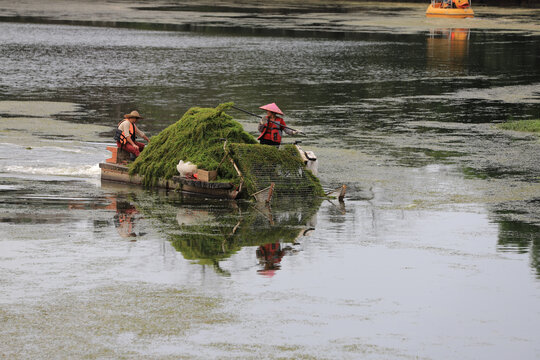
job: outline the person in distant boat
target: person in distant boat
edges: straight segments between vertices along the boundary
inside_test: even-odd
[[[137,136],[138,136],[149,142],[149,138],[145,134],[145,133],[138,129],[135,124],[138,120],[142,118],[138,112],[134,110],[130,113],[124,115],[124,119],[119,123],[116,133],[115,138],[117,141],[117,147],[127,151],[137,157],[144,148],[145,144],[136,141]]]
[[[298,132],[287,127],[284,121],[279,115],[283,115],[283,113],[275,103],[270,103],[259,108],[267,111],[267,115],[261,119],[258,129],[261,134],[258,138],[260,144],[267,145],[271,145],[279,147],[281,143],[282,133],[283,131],[290,135],[296,135]]]

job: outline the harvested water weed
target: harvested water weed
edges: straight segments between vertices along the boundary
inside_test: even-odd
[[[318,178],[313,175],[310,170],[306,170],[297,148],[293,145],[286,145],[280,150],[273,146],[263,145],[231,144],[230,149],[230,154],[238,165],[244,176],[245,184],[250,194],[267,187],[274,182],[277,196],[324,196],[324,192]]]
[[[170,179],[177,174],[177,165],[180,160],[189,161],[206,170],[217,170],[218,177],[217,181],[228,182],[238,185],[242,182],[248,193],[252,194],[274,183],[276,192],[280,196],[324,196],[324,192],[318,179],[306,168],[296,147],[292,145],[285,146],[280,150],[273,146],[259,145],[254,137],[243,130],[242,125],[223,111],[232,107],[234,103],[225,103],[213,108],[202,108],[196,107],[189,109],[179,121],[171,125],[154,137],[138,158],[131,165],[128,173],[142,175],[144,185],[148,187],[156,185],[159,180]],[[233,166],[233,162],[238,166],[241,176]],[[228,145],[224,147],[225,138]]]
[[[195,164],[201,169],[212,170],[218,170],[218,179],[233,181],[238,177],[231,163],[223,162],[219,167],[221,159],[225,156],[222,139],[227,139],[229,142],[255,144],[256,140],[253,136],[243,130],[242,126],[223,111],[231,107],[234,103],[224,103],[215,108],[204,108],[194,107],[188,110],[180,120],[166,128],[156,136],[152,137],[151,141],[142,153],[130,166],[130,175],[138,174],[143,176],[145,186],[154,186],[159,179],[169,179],[178,174],[176,167],[180,160],[189,161]]]

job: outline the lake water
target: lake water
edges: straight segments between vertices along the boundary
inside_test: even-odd
[[[515,119],[540,117],[540,37],[534,34],[441,27],[417,33],[371,32],[310,37],[256,36],[238,31],[210,33],[0,22],[0,340],[0,357],[13,358],[326,358],[375,359],[402,358],[505,359],[517,356],[530,360],[540,357],[540,144],[536,136],[498,131],[493,124]],[[348,184],[347,201],[279,201],[270,209],[243,202],[212,201],[100,182],[98,163],[107,158],[112,129],[124,114],[136,109],[144,115],[140,128],[155,135],[193,106],[214,106],[227,101],[252,111],[264,104],[275,101],[285,113],[288,125],[305,131],[301,146],[318,154],[320,179],[327,190]],[[256,119],[230,110],[249,132],[256,133]]]

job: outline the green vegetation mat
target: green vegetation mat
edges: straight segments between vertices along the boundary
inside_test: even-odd
[[[150,142],[138,158],[131,164],[129,174],[138,174],[144,176],[144,186],[154,186],[159,179],[169,179],[178,174],[176,166],[180,160],[189,161],[206,170],[216,170],[224,155],[223,144],[223,139],[227,139],[229,143],[242,143],[255,144],[256,140],[253,136],[243,130],[242,126],[223,111],[231,107],[234,103],[224,103],[215,108],[204,108],[194,107],[188,110],[180,120],[166,128],[157,135],[152,137]],[[218,178],[232,181],[238,177],[231,163],[224,160],[218,171]]]
[[[496,126],[502,129],[525,132],[540,133],[540,118],[535,120],[527,120],[511,121],[504,123],[499,124]]]
[[[319,181],[310,171],[306,170],[300,154],[294,145],[287,145],[278,150],[276,147],[258,144],[255,138],[243,130],[242,125],[224,112],[234,103],[224,103],[215,108],[200,108],[196,107],[189,109],[179,121],[171,125],[152,138],[150,142],[141,154],[130,166],[130,174],[142,174],[144,186],[154,186],[159,179],[169,179],[178,174],[176,166],[180,160],[193,162],[201,169],[218,171],[218,181],[226,181],[238,184],[242,181],[229,159],[233,159],[243,176],[244,187],[250,195],[269,186],[273,181],[277,196],[324,196],[324,192]],[[227,139],[227,158],[224,149],[224,139]]]

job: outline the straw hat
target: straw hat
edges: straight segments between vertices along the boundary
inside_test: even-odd
[[[142,119],[142,118],[139,113],[139,112],[135,110],[134,109],[131,113],[127,114],[124,115],[124,118],[133,118]]]
[[[275,103],[271,103],[260,107],[260,109],[266,110],[269,111],[282,115],[284,115],[283,113]]]

